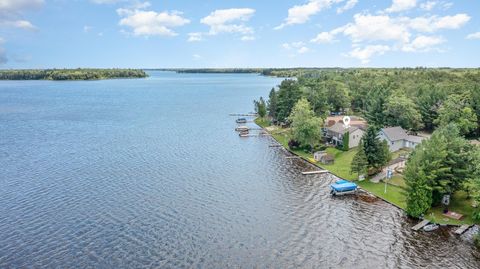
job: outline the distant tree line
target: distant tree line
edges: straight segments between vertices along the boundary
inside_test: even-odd
[[[294,78],[284,80],[277,89],[272,89],[268,103],[268,113],[274,121],[288,123],[288,118],[295,104],[302,98],[306,98],[317,116],[324,117],[330,113],[342,112],[364,116],[372,125],[381,126],[399,126],[411,131],[417,131],[421,130],[432,131],[439,127],[447,125],[452,122],[456,124],[461,135],[469,137],[480,136],[480,69],[416,68],[398,69],[278,69],[264,70],[264,74],[285,76]]]
[[[13,70],[0,70],[0,80],[94,80],[118,78],[143,78],[148,76],[143,70],[137,69],[78,69],[35,69]]]

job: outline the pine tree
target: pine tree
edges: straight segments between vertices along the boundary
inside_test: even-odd
[[[359,146],[358,151],[355,155],[351,163],[351,173],[357,173],[359,176],[363,174],[366,174],[368,169],[368,164],[367,157],[366,157],[362,142],[361,141]]]

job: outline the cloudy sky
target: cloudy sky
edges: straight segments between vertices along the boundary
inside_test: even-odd
[[[348,67],[363,66],[382,67],[427,66],[480,67],[480,0],[350,0],[236,0],[189,1],[183,0],[144,1],[136,0],[0,0],[0,68],[29,68],[120,67],[148,68],[163,67],[292,67],[296,66],[315,67]]]

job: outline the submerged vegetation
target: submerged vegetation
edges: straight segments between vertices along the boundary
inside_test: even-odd
[[[94,80],[120,78],[143,78],[148,77],[144,70],[136,69],[82,69],[35,69],[13,70],[0,70],[0,80]]]

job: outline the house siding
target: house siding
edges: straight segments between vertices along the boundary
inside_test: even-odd
[[[381,131],[378,136],[380,140],[384,141],[388,141],[387,142],[390,152],[392,152],[397,151],[406,146],[405,145],[404,140],[390,141],[385,134]]]
[[[362,129],[358,129],[349,134],[349,147],[350,149],[358,146],[363,135],[364,135],[364,131],[360,130]]]

